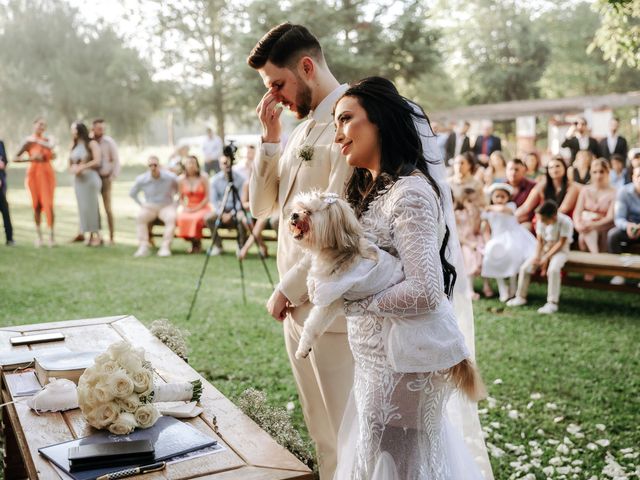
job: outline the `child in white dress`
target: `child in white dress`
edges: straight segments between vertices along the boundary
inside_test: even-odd
[[[486,223],[491,236],[486,244],[483,259],[481,276],[487,278],[496,278],[498,286],[500,301],[505,302],[515,294],[517,275],[523,263],[535,254],[536,248],[536,238],[519,223],[514,215],[516,204],[510,201],[513,190],[508,183],[493,183],[489,189],[491,203],[482,214],[482,218]]]

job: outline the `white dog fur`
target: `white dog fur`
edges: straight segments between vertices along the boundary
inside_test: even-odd
[[[289,223],[290,232],[306,251],[303,261],[308,269],[307,285],[310,300],[314,305],[305,323],[295,358],[306,357],[316,341],[339,315],[344,315],[344,300],[359,300],[375,294],[392,286],[404,279],[400,261],[364,238],[362,228],[349,204],[336,194],[313,191],[296,195]]]

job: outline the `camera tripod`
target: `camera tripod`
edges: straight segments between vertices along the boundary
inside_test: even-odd
[[[233,206],[231,210],[231,223],[238,233],[237,238],[238,249],[242,248],[242,237],[240,233],[243,226],[241,220],[238,219],[238,211],[237,206],[239,205],[242,213],[247,222],[247,226],[249,233],[253,238],[254,242],[258,245],[258,241],[253,231],[254,225],[252,218],[247,212],[242,204],[238,190],[233,182],[233,173],[232,169],[237,148],[231,140],[230,144],[224,148],[224,154],[229,160],[228,172],[225,172],[227,184],[221,201],[222,211],[216,218],[211,236],[211,243],[207,250],[205,259],[194,293],[186,319],[188,321],[190,320],[197,298],[211,255],[212,250],[219,240],[219,228],[222,223],[222,216],[230,196],[233,200]],[[243,300],[246,305],[246,291],[243,260],[238,257],[238,263],[240,272]],[[265,257],[260,248],[258,248],[258,254],[272,289],[275,287],[270,273],[266,264]]]

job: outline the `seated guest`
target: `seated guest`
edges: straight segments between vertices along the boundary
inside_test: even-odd
[[[604,158],[592,160],[590,172],[591,184],[582,188],[578,197],[573,217],[575,228],[579,235],[578,239],[580,250],[596,253],[606,251],[607,247],[607,233],[614,225],[614,208],[616,189],[610,186],[608,164]],[[593,280],[589,276],[586,280]]]
[[[497,182],[504,183],[506,180],[506,165],[507,163],[503,153],[500,151],[494,151],[489,158],[489,166],[483,171],[483,179],[485,187],[489,187],[493,183]]]
[[[558,311],[558,306],[561,284],[561,270],[567,260],[570,246],[573,235],[573,224],[569,217],[559,212],[555,201],[546,199],[536,211],[537,217],[536,228],[537,246],[535,255],[523,264],[519,272],[516,296],[507,302],[507,306],[518,307],[526,304],[531,275],[537,271],[543,276],[547,276],[548,280],[547,303],[536,311],[543,314],[552,314]]]
[[[139,247],[133,256],[140,257],[149,256],[149,224],[159,218],[165,224],[162,244],[157,256],[166,257],[171,255],[170,247],[174,234],[176,219],[176,206],[174,198],[178,190],[178,184],[177,177],[171,172],[160,168],[158,157],[150,156],[147,163],[149,171],[138,176],[129,194],[141,207],[136,219]],[[145,203],[141,202],[139,198],[139,191],[144,193]]]
[[[217,220],[219,219],[219,225],[226,228],[236,228],[240,245],[244,245],[246,219],[245,219],[241,209],[242,205],[239,199],[234,199],[230,192],[224,205],[222,204],[227,185],[228,185],[227,175],[231,172],[233,183],[237,190],[239,196],[242,191],[246,179],[241,174],[232,170],[231,163],[228,157],[223,155],[220,159],[220,165],[221,171],[215,174],[211,179],[210,200],[214,210],[205,216],[205,222],[210,229],[215,240],[215,242],[209,254],[213,256],[218,255],[222,253],[222,242],[218,235],[215,234]],[[239,223],[235,223],[233,215],[234,211],[236,214],[236,219]]]
[[[600,143],[600,150],[601,156],[608,160],[611,160],[612,155],[616,154],[620,155],[624,158],[626,158],[628,151],[628,147],[627,140],[618,134],[619,122],[619,118],[613,117],[609,123],[609,134]]]
[[[545,178],[534,187],[523,205],[516,210],[516,215],[518,218],[529,215],[538,205],[547,200],[554,200],[558,206],[558,211],[565,215],[572,217],[581,185],[574,182],[570,182],[568,178],[566,165],[562,157],[557,156],[550,160],[547,165]]]
[[[588,184],[590,181],[590,166],[593,159],[593,156],[591,152],[587,150],[581,150],[577,152],[574,162],[572,165],[568,167],[567,174],[571,182],[575,182],[584,185]]]
[[[245,259],[251,246],[257,241],[260,253],[264,258],[268,257],[268,251],[267,246],[262,237],[262,233],[265,228],[271,228],[277,231],[278,227],[278,213],[276,212],[267,219],[253,219],[253,227],[252,234],[247,237],[246,241],[240,250],[238,256],[241,260]],[[241,194],[241,199],[243,206],[248,213],[250,211],[249,198],[249,180],[254,168],[254,156],[248,156],[245,165],[248,171],[247,180],[244,184]]]
[[[537,181],[541,179],[544,175],[544,171],[543,171],[540,157],[538,153],[533,150],[525,155],[523,161],[526,167],[526,177],[532,180]]]
[[[633,168],[632,179],[632,183],[624,186],[617,193],[614,218],[615,227],[608,232],[608,242],[609,252],[617,254],[622,253],[623,249],[622,243],[628,245],[640,243],[640,166]],[[613,284],[620,284],[624,283],[624,277],[614,277],[611,282]]]
[[[483,185],[474,175],[476,169],[475,156],[470,152],[466,152],[455,157],[453,164],[453,175],[448,177],[447,181],[452,191],[453,196],[455,200],[461,201],[465,189],[471,189],[477,192],[475,199],[478,203],[478,206],[483,206],[486,204],[483,193]]]
[[[0,213],[2,214],[7,246],[11,246],[15,245],[13,238],[13,230],[10,215],[9,205],[6,199],[7,188],[6,177],[6,169],[8,161],[5,150],[4,143],[0,140]]]
[[[618,154],[612,154],[610,160],[610,183],[612,187],[618,189],[627,183],[627,177],[626,158]]]
[[[184,171],[184,166],[185,162],[189,155],[189,145],[185,144],[182,144],[172,153],[168,160],[167,169],[176,175],[181,175]]]
[[[209,200],[209,184],[207,175],[201,172],[198,160],[195,156],[189,156],[185,163],[185,172],[179,179],[179,203],[181,206],[177,218],[177,224],[179,232],[179,236],[188,240],[192,243],[188,253],[197,253],[201,252],[201,248],[202,230],[205,224],[204,218],[212,209]]]
[[[575,160],[577,152],[581,150],[589,150],[594,156],[599,157],[600,155],[600,149],[597,140],[589,135],[589,131],[587,122],[585,118],[580,117],[568,130],[564,141],[560,147],[571,149],[571,164]]]
[[[507,182],[512,188],[511,201],[518,207],[523,205],[531,192],[536,185],[535,181],[526,178],[526,173],[527,169],[524,163],[519,158],[514,158],[507,163],[506,176]],[[531,222],[534,212],[532,211],[516,216],[519,223],[527,223]],[[530,225],[525,225],[526,228],[530,228]]]
[[[628,184],[632,182],[632,175],[633,171],[636,167],[640,166],[640,150],[639,150],[632,154],[629,160],[629,165],[627,169],[625,184]]]

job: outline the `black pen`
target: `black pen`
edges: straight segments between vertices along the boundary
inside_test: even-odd
[[[166,466],[166,462],[159,462],[153,464],[127,469],[122,470],[97,477],[96,480],[115,480],[135,475],[140,474],[163,470]]]

